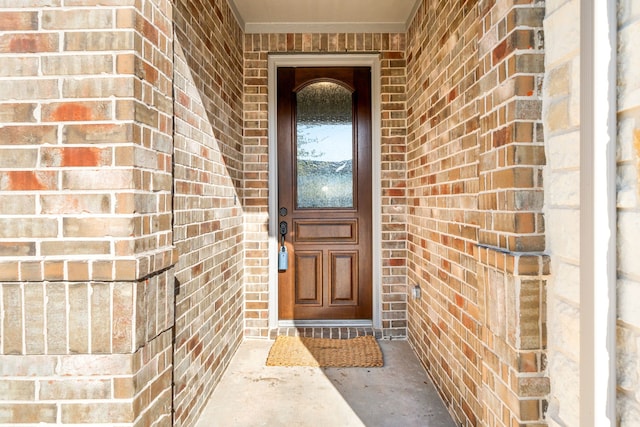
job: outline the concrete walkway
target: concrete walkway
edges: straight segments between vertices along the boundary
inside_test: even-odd
[[[451,427],[456,426],[415,355],[406,341],[379,341],[386,365],[382,368],[346,368],[266,367],[265,363],[272,341],[252,340],[242,344],[209,401],[196,427],[275,426],[331,427],[336,426],[414,426]]]

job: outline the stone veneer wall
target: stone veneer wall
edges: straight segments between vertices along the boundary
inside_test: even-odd
[[[545,375],[545,276],[548,272],[542,212],[543,200],[541,173],[545,161],[541,117],[541,86],[544,56],[542,31],[543,3],[534,1],[445,0],[423,1],[407,34],[408,115],[407,172],[409,283],[422,287],[423,299],[409,301],[409,338],[455,418],[465,426],[543,425],[549,382]]]
[[[242,101],[243,91],[242,32],[225,0],[206,2],[195,0],[180,0],[175,3],[174,13],[175,31],[175,69],[174,78],[175,104],[174,177],[174,240],[180,255],[176,268],[176,316],[174,360],[174,426],[193,425],[241,341],[243,334],[243,293],[244,257],[243,236],[243,134]]]
[[[171,360],[175,250],[172,244],[171,180],[172,146],[172,44],[171,3],[163,0],[120,1],[116,3],[88,0],[26,0],[18,6],[8,0],[0,4],[0,54],[2,82],[0,86],[0,362],[0,423],[171,425]]]
[[[637,1],[627,0],[619,0],[618,5],[618,194],[617,200],[618,212],[618,280],[617,341],[617,402],[619,427],[630,427],[636,425],[640,419],[640,265],[638,255],[640,251],[640,72],[640,47],[638,43],[640,39],[640,5]]]
[[[548,251],[551,256],[553,275],[548,286],[548,321],[555,326],[549,329],[548,370],[551,381],[551,389],[547,419],[550,426],[567,426],[580,425],[580,364],[579,343],[580,286],[579,239],[580,203],[579,197],[580,167],[580,22],[574,18],[579,15],[580,4],[579,0],[548,1],[544,25],[546,38],[546,69],[544,95],[545,105],[546,150],[549,164],[545,172],[545,217],[547,221]],[[616,362],[617,382],[617,426],[635,426],[640,416],[640,313],[637,302],[640,295],[640,270],[637,258],[640,243],[640,187],[639,183],[640,153],[640,81],[637,71],[640,66],[640,50],[637,41],[640,36],[640,9],[636,1],[618,0],[617,4],[618,34],[618,61],[617,80],[618,88],[617,195],[618,221],[617,346]]]
[[[546,154],[548,162],[544,176],[547,252],[551,258],[551,269],[553,273],[548,282],[547,295],[549,329],[548,340],[548,371],[551,389],[547,418],[550,426],[579,425],[579,403],[580,391],[579,372],[580,324],[579,315],[580,273],[579,269],[580,221],[580,134],[579,130],[580,38],[579,5],[579,0],[548,1],[544,26],[546,43],[545,54],[544,113]]]
[[[246,34],[245,39],[245,90],[244,109],[245,137],[244,141],[246,237],[246,275],[245,334],[249,337],[268,337],[268,297],[269,293],[268,270],[268,83],[268,53],[337,53],[380,52],[381,64],[381,116],[382,252],[382,290],[381,295],[383,332],[384,336],[406,336],[406,290],[405,159],[406,108],[405,99],[405,34]]]

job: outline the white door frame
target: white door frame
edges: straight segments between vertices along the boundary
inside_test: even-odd
[[[308,321],[295,321],[296,326],[367,326],[382,329],[381,316],[382,238],[381,215],[381,152],[380,141],[381,133],[380,58],[378,54],[273,54],[268,57],[268,117],[269,123],[268,132],[269,170],[269,292],[269,329],[285,326],[294,326],[294,322],[278,321],[278,272],[277,268],[278,244],[278,210],[277,141],[276,80],[278,67],[351,66],[366,66],[371,68],[372,130],[372,219],[372,267],[372,321],[324,321],[320,322]]]

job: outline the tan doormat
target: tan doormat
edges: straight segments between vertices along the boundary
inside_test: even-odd
[[[383,362],[382,352],[374,336],[364,336],[351,339],[327,339],[298,337],[278,336],[271,348],[265,365],[270,366],[299,366],[322,367],[383,367]]]

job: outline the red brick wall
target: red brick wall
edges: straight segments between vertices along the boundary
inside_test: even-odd
[[[544,274],[548,274],[548,260],[541,254],[544,249],[541,172],[544,161],[540,100],[543,65],[542,27],[543,9],[532,1],[509,2],[444,0],[423,2],[407,34],[408,118],[407,162],[408,238],[408,282],[420,286],[424,297],[409,303],[409,338],[456,419],[466,425],[508,426],[528,422],[541,423],[549,381],[544,376]]]
[[[381,52],[381,100],[382,120],[381,124],[382,244],[382,313],[383,333],[388,336],[406,336],[406,258],[405,242],[406,236],[405,213],[405,134],[406,122],[405,99],[405,34],[246,34],[245,39],[245,140],[245,195],[247,238],[246,247],[246,279],[245,334],[251,337],[268,337],[268,193],[268,121],[267,64],[269,52],[284,53],[332,53]]]
[[[175,261],[171,226],[172,42],[170,3],[160,0],[113,7],[95,7],[98,2],[46,2],[22,2],[20,8],[0,10],[0,57],[3,82],[0,86],[0,338],[0,423],[59,422],[64,424],[131,423],[169,422],[171,415],[170,387],[171,377],[171,328],[173,324],[173,265]],[[153,388],[154,399],[145,399]]]
[[[423,297],[419,300],[412,300],[409,306],[409,334],[411,342],[456,418],[468,425],[478,424],[481,412],[479,393],[481,385],[481,349],[476,264],[477,238],[480,220],[478,210],[478,164],[480,133],[480,108],[478,84],[480,66],[476,53],[480,26],[475,1],[455,8],[451,1],[423,3],[408,33],[408,106],[409,114],[407,155],[409,283],[422,287]]]
[[[242,34],[226,2],[222,0],[205,3],[185,0],[176,3],[174,11],[176,37],[174,87],[175,97],[174,182],[174,238],[180,257],[176,267],[176,318],[174,360],[174,421],[176,426],[191,425],[197,419],[209,395],[219,380],[242,338],[243,266],[243,233],[242,184],[243,180],[242,123]]]

